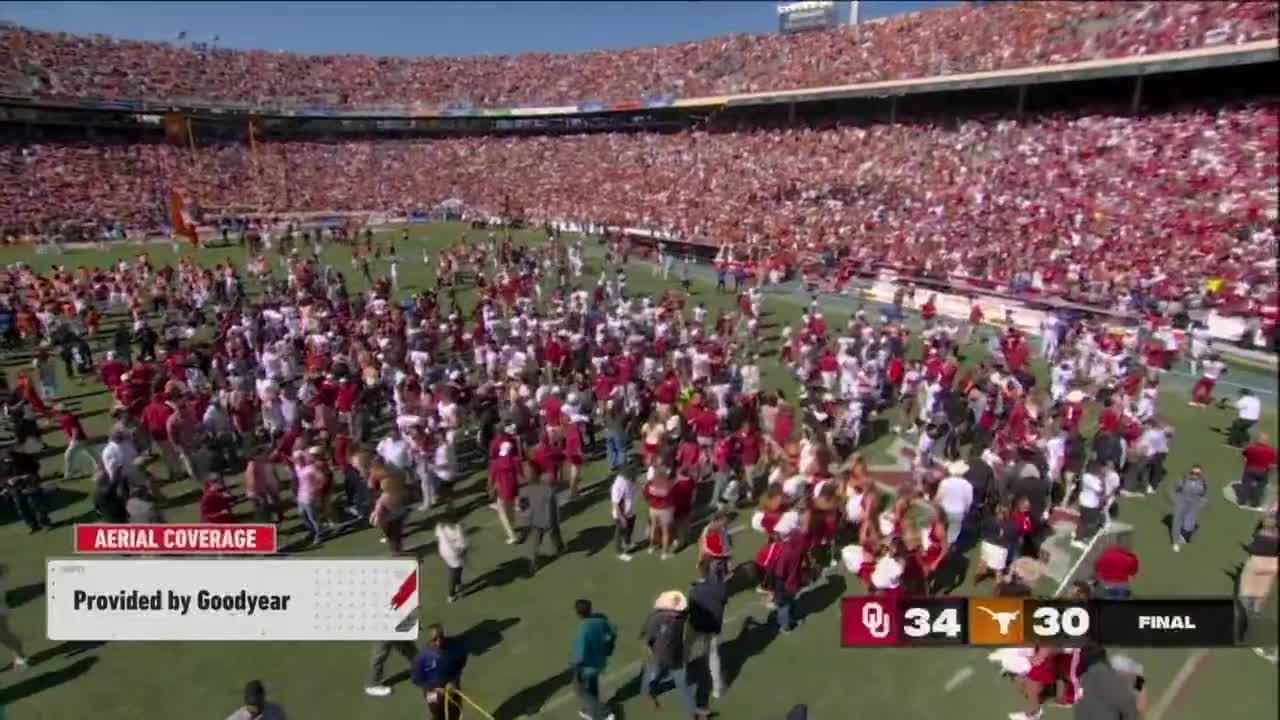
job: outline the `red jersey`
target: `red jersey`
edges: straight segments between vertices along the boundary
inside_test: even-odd
[[[1245,470],[1268,470],[1276,465],[1276,452],[1274,448],[1266,444],[1255,442],[1246,447],[1242,453],[1245,460]]]
[[[142,423],[154,440],[163,441],[168,441],[167,423],[174,410],[167,403],[157,398],[148,403],[142,412]]]
[[[1101,554],[1095,564],[1095,575],[1101,582],[1109,584],[1121,584],[1128,583],[1138,572],[1140,567],[1138,557],[1130,551],[1118,545],[1113,545],[1106,548]]]

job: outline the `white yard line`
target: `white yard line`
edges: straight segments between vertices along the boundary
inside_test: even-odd
[[[966,682],[973,676],[975,672],[972,666],[964,666],[956,671],[947,681],[943,687],[944,692],[951,692]]]
[[[1052,597],[1058,597],[1070,584],[1076,572],[1089,556],[1097,542],[1105,533],[1105,527],[1098,530],[1090,540],[1078,559],[1070,568],[1055,591]]]
[[[1170,683],[1159,696],[1155,705],[1151,707],[1146,716],[1147,720],[1161,720],[1173,705],[1180,693],[1208,656],[1209,650],[1201,648],[1194,651],[1190,654]]]

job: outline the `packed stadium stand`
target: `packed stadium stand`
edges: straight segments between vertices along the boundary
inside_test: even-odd
[[[30,31],[18,28],[0,29],[0,91],[63,97],[192,99],[280,107],[311,105],[358,107],[563,105],[583,101],[620,101],[672,96],[690,97],[903,79],[1138,55],[1272,38],[1277,36],[1277,4],[1271,2],[1003,2],[901,15],[852,27],[801,34],[736,35],[661,47],[564,54],[534,54],[457,58],[445,57],[399,58],[362,55],[309,55],[264,51],[244,51]]]
[[[456,198],[475,214],[501,215],[514,206],[530,221],[575,221],[648,228],[683,240],[813,254],[836,247],[865,266],[1099,299],[1108,304],[1135,291],[1147,297],[1182,298],[1213,278],[1254,301],[1267,301],[1274,266],[1280,126],[1275,98],[1246,94],[1244,99],[1142,114],[1075,108],[1017,118],[1000,115],[874,123],[844,118],[783,128],[770,123],[668,132],[446,137],[275,138],[265,143],[239,137],[175,143],[158,132],[52,132],[40,127],[0,144],[0,226],[11,236],[68,223],[146,230],[164,225],[173,187],[205,209],[247,208],[260,213],[370,211],[401,215]],[[14,92],[67,96],[182,99],[234,103],[328,103],[339,106],[545,103],[677,93],[684,96],[956,73],[1254,41],[1276,37],[1276,3],[1007,3],[915,13],[852,28],[791,35],[737,36],[642,50],[502,57],[405,59],[235,51],[0,29],[0,79]]]

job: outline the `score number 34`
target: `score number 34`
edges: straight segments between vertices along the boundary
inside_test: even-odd
[[[911,607],[906,610],[903,615],[904,622],[903,631],[909,637],[918,639],[930,637],[960,638],[963,630],[959,617],[958,609],[954,607],[941,608],[935,618],[928,608],[920,607]]]

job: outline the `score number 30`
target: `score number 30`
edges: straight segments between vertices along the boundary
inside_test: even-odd
[[[936,619],[930,610],[924,607],[910,607],[903,614],[903,631],[907,636],[917,639],[933,637],[959,638],[963,630],[959,617],[959,610],[954,607],[949,607],[938,610]]]
[[[1087,608],[1078,606],[1042,606],[1035,609],[1032,614],[1031,630],[1037,638],[1082,638],[1091,631],[1091,617]]]

